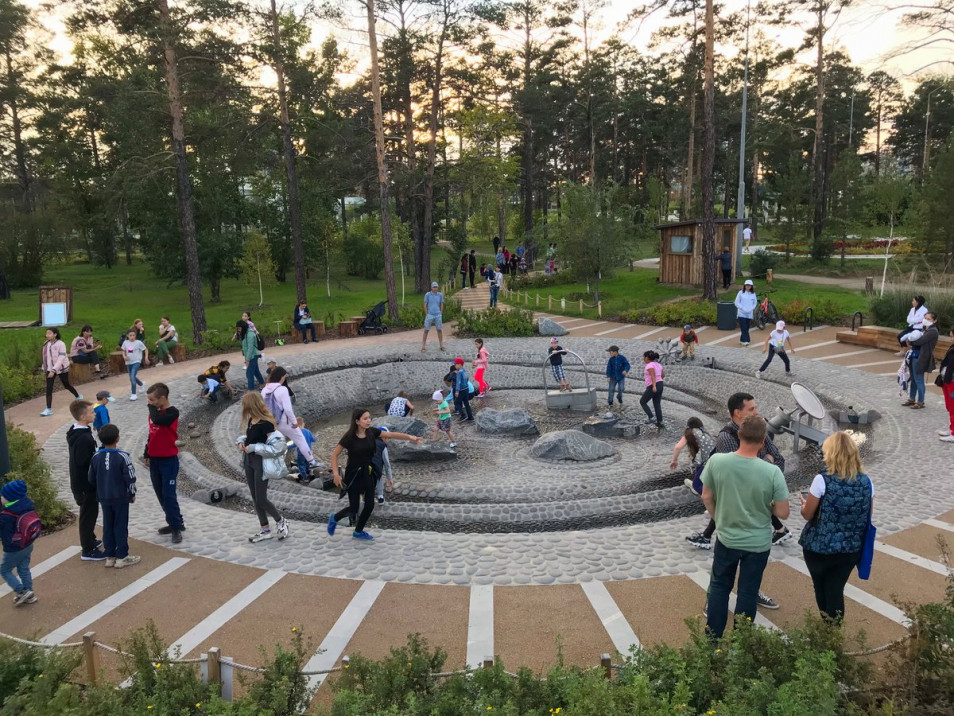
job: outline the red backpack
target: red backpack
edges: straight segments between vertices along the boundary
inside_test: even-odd
[[[18,515],[8,510],[3,510],[2,514],[8,515],[16,518],[16,527],[12,539],[14,545],[18,551],[30,546],[36,539],[39,535],[42,529],[42,524],[40,518],[35,510],[31,510]]]

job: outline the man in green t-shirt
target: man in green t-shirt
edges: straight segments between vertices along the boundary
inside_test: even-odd
[[[766,438],[766,421],[757,415],[744,418],[738,432],[740,444],[735,453],[711,455],[701,475],[703,486],[702,500],[718,526],[709,591],[707,622],[707,631],[715,638],[721,638],[727,621],[729,595],[739,573],[735,614],[754,621],[757,611],[757,597],[772,542],[772,514],[783,520],[789,516],[788,492],[783,473],[778,467],[760,459],[759,455]]]

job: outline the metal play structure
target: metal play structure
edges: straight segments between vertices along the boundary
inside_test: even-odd
[[[597,401],[597,390],[591,387],[585,363],[579,355],[572,351],[565,351],[564,360],[571,355],[582,365],[586,388],[574,388],[569,391],[563,391],[559,389],[551,389],[547,384],[550,364],[549,355],[542,364],[543,374],[543,382],[547,409],[566,409],[583,412],[592,412],[596,409]]]

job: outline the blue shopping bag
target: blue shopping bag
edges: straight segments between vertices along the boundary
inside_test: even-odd
[[[860,558],[857,567],[859,578],[863,580],[869,579],[874,555],[877,530],[871,521],[871,505],[869,509],[868,521]],[[873,497],[871,504],[873,506]]]

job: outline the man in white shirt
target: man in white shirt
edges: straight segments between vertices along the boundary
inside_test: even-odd
[[[744,244],[744,253],[749,253],[750,247],[751,242],[753,233],[751,227],[747,224],[743,229],[742,233]]]
[[[492,308],[496,307],[499,291],[503,281],[503,275],[499,268],[500,267],[492,267],[491,274],[488,279],[490,290],[490,302],[489,307]]]

